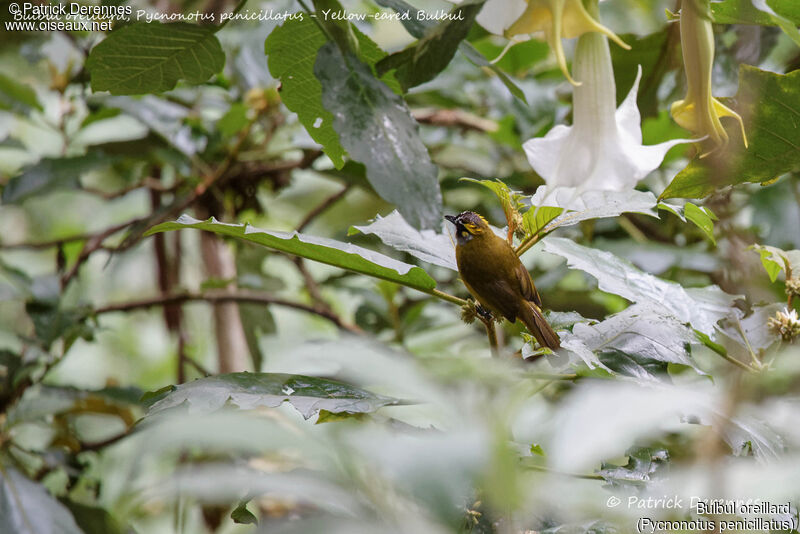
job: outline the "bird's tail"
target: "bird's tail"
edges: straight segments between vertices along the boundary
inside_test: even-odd
[[[518,318],[524,323],[526,327],[541,345],[555,351],[560,348],[560,339],[556,333],[543,317],[541,311],[535,303],[528,301],[524,301],[518,312]]]

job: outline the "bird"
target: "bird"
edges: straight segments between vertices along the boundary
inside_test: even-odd
[[[508,241],[496,235],[482,216],[472,211],[465,211],[456,216],[446,215],[445,219],[456,226],[456,261],[461,278],[469,292],[484,309],[496,315],[501,315],[511,322],[520,319],[539,344],[554,351],[560,348],[560,338],[541,314],[542,302],[529,273]]]

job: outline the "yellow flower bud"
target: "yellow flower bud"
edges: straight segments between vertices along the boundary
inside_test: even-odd
[[[711,16],[708,0],[682,0],[680,22],[682,51],[687,83],[687,93],[685,99],[672,103],[671,112],[674,120],[682,127],[708,139],[715,145],[714,149],[707,151],[704,155],[728,143],[729,138],[720,121],[720,117],[727,116],[734,117],[740,124],[745,147],[747,147],[747,140],[742,119],[738,114],[713,97],[711,88],[714,53],[714,40]]]
[[[588,32],[598,32],[604,34],[625,49],[631,49],[616,34],[593,18],[586,9],[581,0],[527,0],[527,5],[525,11],[505,32],[506,38],[521,34],[530,34],[538,32],[543,32],[547,41],[553,50],[559,66],[567,79],[574,85],[581,85],[573,79],[568,70],[561,39],[578,37]]]

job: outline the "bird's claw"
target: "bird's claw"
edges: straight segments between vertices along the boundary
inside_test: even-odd
[[[493,314],[488,310],[481,305],[480,304],[476,304],[476,311],[478,315],[482,318],[487,321],[491,321],[494,320]]]

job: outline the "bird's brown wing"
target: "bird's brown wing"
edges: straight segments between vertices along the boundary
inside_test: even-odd
[[[515,269],[515,276],[519,283],[520,287],[521,293],[525,300],[531,301],[540,307],[542,306],[541,299],[533,283],[529,273],[523,264],[520,262]]]

